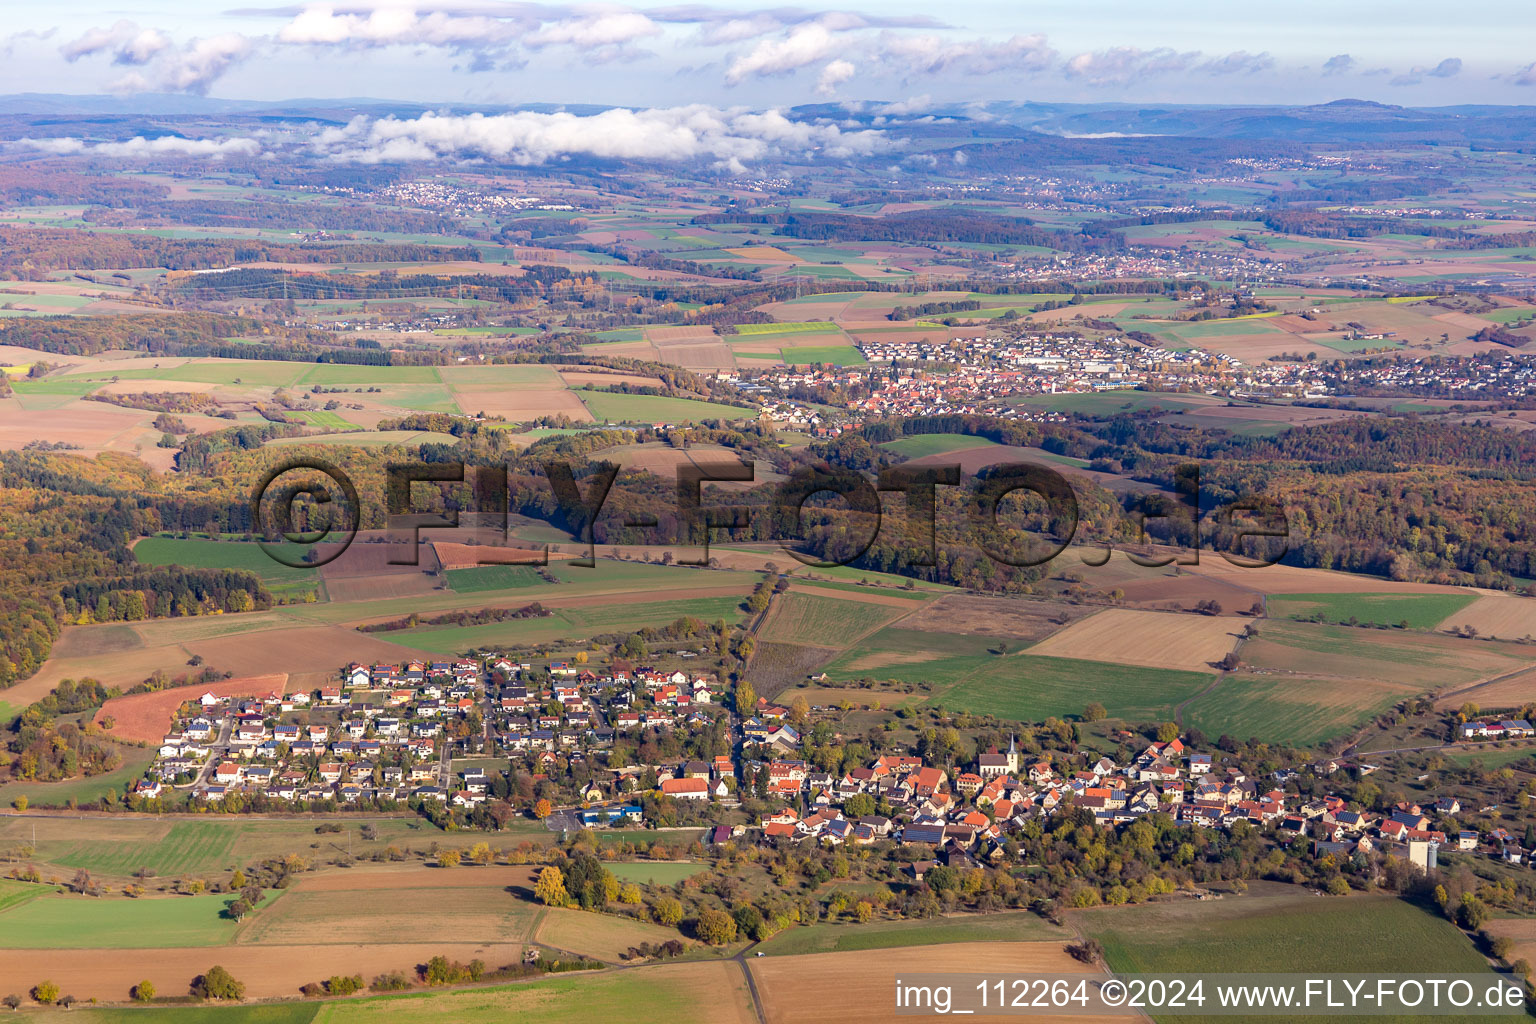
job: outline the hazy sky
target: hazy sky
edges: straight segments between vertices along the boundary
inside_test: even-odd
[[[456,0],[374,3],[305,3],[235,8],[178,0],[127,4],[73,0],[20,4],[13,2],[0,35],[0,92],[182,92],[243,99],[364,96],[425,101],[595,103],[655,106],[695,103],[763,108],[824,99],[891,101],[1029,100],[1218,103],[1294,103],[1358,97],[1399,104],[1536,103],[1536,15],[1529,0],[1477,0],[1450,6],[1418,0],[1345,4],[1307,0],[1256,6],[1211,0],[1065,0],[923,4],[902,0],[838,8],[765,7],[734,1],[644,7]]]

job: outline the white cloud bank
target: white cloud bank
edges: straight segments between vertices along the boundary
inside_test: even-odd
[[[243,137],[220,139],[192,139],[175,136],[164,136],[151,139],[140,136],[126,141],[92,143],[76,138],[24,138],[16,141],[15,145],[55,155],[83,155],[135,159],[183,156],[218,159],[228,156],[255,156],[263,150],[258,140]]]
[[[310,148],[317,154],[352,162],[479,159],[523,165],[537,165],[572,157],[673,162],[704,161],[735,172],[751,163],[778,156],[845,158],[872,154],[890,148],[884,133],[875,130],[845,131],[836,126],[793,121],[778,111],[723,110],[705,105],[638,110],[614,109],[586,116],[563,113],[520,112],[498,115],[426,115],[410,120],[357,118],[344,127],[325,130],[315,138]]]

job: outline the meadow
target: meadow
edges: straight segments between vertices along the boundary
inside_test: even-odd
[[[840,599],[834,596],[820,596],[798,591],[790,591],[775,598],[775,607],[760,632],[761,639],[831,647],[841,647],[885,625],[903,611],[883,604]]]
[[[617,862],[607,865],[610,872],[622,881],[631,881],[643,884],[651,884],[667,886],[674,885],[704,870],[704,866],[693,862]]]
[[[438,993],[420,993],[333,1002],[316,1007],[313,1024],[438,1024],[444,1020],[462,1024],[502,1024],[507,1021],[539,1021],[543,1024],[584,1024],[596,1020],[624,1021],[628,1024],[749,1024],[756,1021],[743,977],[737,966],[723,962],[650,966],[608,974],[556,977],[530,984],[517,984]]]
[[[1363,624],[1402,625],[1415,629],[1435,629],[1443,621],[1478,600],[1478,594],[1330,593],[1312,594],[1287,594],[1270,598],[1268,604],[1269,614],[1299,619],[1320,615],[1325,622],[1346,623],[1355,620]]]
[[[1270,619],[1260,624],[1258,637],[1245,642],[1241,655],[1244,665],[1264,671],[1307,674],[1345,679],[1388,680],[1424,691],[1449,685],[1472,683],[1530,666],[1532,659],[1529,649],[1512,643],[1463,639],[1439,634],[1306,623]]]
[[[884,442],[878,447],[908,458],[918,458],[980,447],[994,446],[998,443],[974,435],[947,434],[921,434],[909,435],[894,441]]]
[[[865,366],[867,362],[860,349],[851,345],[828,345],[826,346],[785,346],[780,350],[783,361],[788,364],[799,366],[811,364],[827,364],[839,366]]]
[[[1110,716],[1134,722],[1172,720],[1175,707],[1208,686],[1215,677],[1203,673],[1118,665],[1102,662],[1039,656],[1023,653],[975,671],[946,688],[937,689],[930,702],[949,708],[994,715],[1005,720],[1038,721],[1050,716],[1080,716],[1088,702],[1096,701],[1104,705]]]
[[[922,920],[882,921],[859,924],[820,923],[787,929],[762,943],[758,948],[769,956],[892,948],[994,940],[1009,941],[1032,941],[1070,938],[1069,932],[1031,913],[1007,912],[994,914],[968,914]]]
[[[1189,901],[1085,911],[1073,915],[1079,928],[1102,943],[1108,964],[1113,971],[1138,974],[1287,972],[1294,973],[1457,973],[1493,975],[1470,941],[1448,922],[1406,902],[1385,896],[1352,895],[1344,898],[1314,896],[1298,888],[1256,885],[1249,895],[1228,897],[1218,903]],[[1231,1017],[1159,1014],[1159,1022],[1219,1021]],[[1380,1021],[1425,1019],[1374,1016],[1366,1018],[1330,1018]]]
[[[681,598],[655,602],[638,602],[631,598],[616,597],[613,603],[569,608],[551,608],[550,616],[467,626],[445,626],[423,627],[374,635],[392,642],[446,656],[461,654],[473,648],[485,649],[521,644],[542,643],[562,639],[583,639],[608,633],[631,632],[645,626],[662,626],[689,614],[708,622],[723,618],[730,622],[738,621],[742,614],[740,597]]]
[[[644,943],[658,944],[683,938],[676,929],[617,915],[593,913],[574,909],[551,908],[542,912],[537,927],[535,941],[565,952],[616,963],[632,948]]]
[[[522,566],[498,565],[488,565],[462,569],[448,570],[445,574],[451,589],[459,593],[477,593],[491,591],[513,590],[543,584],[542,580],[535,569]]]
[[[1215,689],[1197,697],[1184,709],[1183,722],[1213,737],[1227,734],[1244,741],[1253,737],[1265,742],[1305,747],[1315,746],[1349,734],[1376,715],[1386,711],[1405,698],[1421,691],[1421,687],[1387,680],[1343,680],[1292,674],[1273,676],[1234,673],[1224,678]]]
[[[131,899],[106,899],[52,893],[8,909],[0,917],[0,949],[122,949],[167,946],[214,946],[230,943],[241,925],[224,912],[230,896],[225,894]],[[263,897],[263,909],[283,894],[273,891]]]
[[[575,392],[594,417],[600,421],[617,423],[630,422],[648,423],[665,422],[688,422],[719,419],[736,420],[756,418],[756,411],[697,400],[648,395],[598,391],[582,388]]]
[[[219,540],[154,536],[140,539],[133,547],[135,559],[143,564],[158,566],[175,565],[191,568],[241,569],[254,573],[266,583],[280,585],[303,584],[313,586],[319,583],[319,575],[314,569],[298,568],[283,565],[268,555],[261,544],[239,540]],[[299,545],[279,544],[276,549],[302,552],[305,548]]]
[[[342,853],[362,821],[346,821],[343,833],[317,835],[313,821],[224,817],[191,820],[147,817],[75,818],[46,816],[26,819],[15,817],[0,819],[0,850],[32,842],[35,829],[36,851],[33,859],[41,867],[54,866],[61,877],[83,868],[94,875],[125,879],[144,867],[160,878],[211,877],[263,858],[298,853],[308,858]],[[424,846],[433,841],[460,846],[460,842],[415,816],[365,819],[377,830],[379,845]]]

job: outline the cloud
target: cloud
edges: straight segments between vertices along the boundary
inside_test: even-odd
[[[1268,53],[1250,54],[1245,51],[1236,51],[1223,57],[1211,59],[1200,64],[1197,70],[1214,75],[1235,74],[1251,74],[1272,69],[1275,65],[1275,61]]]
[[[1393,78],[1389,84],[1396,86],[1418,85],[1426,77],[1446,79],[1454,77],[1462,71],[1463,61],[1459,58],[1446,58],[1433,67],[1416,66]]]
[[[523,42],[533,47],[565,45],[581,49],[595,49],[615,47],[660,34],[662,29],[646,15],[636,11],[614,11],[554,22],[524,37]]]
[[[1329,76],[1343,74],[1353,70],[1358,63],[1352,56],[1346,53],[1333,56],[1325,62],[1322,69],[1324,74]]]
[[[1030,71],[1041,70],[1051,65],[1057,56],[1043,35],[1016,35],[998,44],[981,39],[948,41],[934,34],[902,35],[883,32],[878,44],[878,58],[909,73],[918,72],[931,74],[952,71],[968,74],[994,74],[1009,71]]]
[[[854,77],[856,69],[853,64],[845,60],[838,59],[830,62],[824,66],[818,78],[816,89],[817,93],[824,96],[830,96],[834,95],[838,86]]]
[[[140,136],[129,140],[116,142],[88,143],[78,138],[18,139],[16,145],[57,155],[81,155],[132,158],[152,158],[162,156],[190,156],[219,159],[229,156],[251,156],[260,153],[262,148],[259,142],[252,138],[192,139],[176,136],[166,136],[150,139]]]
[[[61,46],[60,51],[67,61],[74,62],[84,57],[106,52],[111,52],[114,64],[129,65],[143,65],[172,46],[171,39],[155,28],[142,29],[136,24],[127,20],[120,20],[107,28],[92,28],[79,37]]]
[[[933,104],[932,97],[927,93],[901,100],[883,104],[874,108],[874,112],[880,116],[900,117],[915,114],[920,114],[931,108]]]
[[[490,160],[521,165],[538,165],[571,157],[674,162],[706,161],[734,172],[753,162],[778,155],[847,157],[875,153],[891,147],[883,132],[872,130],[846,132],[833,125],[790,120],[778,111],[752,112],[697,105],[662,109],[614,109],[586,116],[563,113],[518,112],[500,115],[442,115],[429,113],[413,120],[357,118],[344,127],[322,131],[312,142],[314,152],[340,160],[365,163],[424,160]]]
[[[113,64],[143,69],[125,73],[108,86],[115,92],[131,93],[155,90],[205,94],[214,82],[233,66],[249,57],[255,49],[255,41],[239,33],[227,33],[203,39],[194,39],[179,47],[159,29],[141,28],[131,21],[121,20],[107,28],[94,28],[61,46],[60,53],[70,62],[101,54],[111,54]]]
[[[1148,50],[1126,46],[1095,52],[1078,54],[1066,61],[1065,72],[1069,78],[1080,79],[1093,86],[1124,85],[1145,77],[1189,70],[1201,56],[1198,51],[1179,52],[1167,47]]]
[[[14,33],[0,40],[0,56],[10,57],[13,53],[16,46],[24,41],[41,41],[49,39],[58,32],[56,28],[50,28],[44,31],[25,30]]]
[[[341,46],[361,49],[401,45],[425,45],[449,48],[472,49],[505,44],[520,32],[532,29],[537,24],[534,20],[521,23],[497,17],[457,14],[438,10],[421,16],[411,8],[379,8],[366,13],[338,13],[331,7],[316,7],[302,11],[278,32],[277,40],[284,44]]]
[[[1514,79],[1515,84],[1523,86],[1529,86],[1536,85],[1536,62],[1533,63],[1517,72]]]
[[[750,77],[783,74],[808,66],[829,56],[837,46],[831,32],[818,22],[797,27],[783,38],[760,41],[749,53],[735,59],[726,70],[726,83],[736,85]]]

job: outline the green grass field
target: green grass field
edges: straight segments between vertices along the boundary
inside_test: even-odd
[[[1395,684],[1387,681],[1342,680],[1289,674],[1281,677],[1235,673],[1223,679],[1216,689],[1195,699],[1184,709],[1184,722],[1214,737],[1226,734],[1244,740],[1252,738],[1302,747],[1314,746],[1350,733],[1380,712],[1385,712],[1406,697],[1421,691],[1421,686]]]
[[[224,913],[226,903],[234,897],[227,894],[133,899],[98,898],[49,894],[11,908],[0,914],[0,948],[27,949],[100,948],[140,948],[225,945],[232,941],[240,925]],[[263,908],[282,894],[273,891],[263,898]]]
[[[1092,416],[1109,416],[1125,411],[1139,411],[1156,407],[1174,410],[1187,407],[1211,404],[1204,396],[1125,390],[1114,391],[1032,395],[1010,400],[1011,404],[1043,408],[1066,413],[1076,412]]]
[[[315,570],[285,566],[269,556],[258,543],[239,541],[220,541],[192,538],[185,539],[155,536],[143,538],[133,546],[135,560],[145,565],[176,565],[191,568],[241,569],[250,571],[269,584],[319,584],[319,573]],[[306,549],[298,545],[283,545],[297,554]]]
[[[706,865],[689,862],[623,862],[607,864],[608,869],[622,881],[631,881],[643,884],[673,885],[704,870]]]
[[[16,797],[26,795],[34,807],[66,807],[72,799],[78,804],[96,801],[109,793],[121,797],[128,785],[143,775],[153,758],[153,752],[143,748],[118,746],[123,758],[122,766],[108,773],[55,782],[13,781],[0,786],[0,804],[9,805]]]
[[[886,627],[850,647],[824,668],[830,679],[837,681],[868,678],[914,683],[925,683],[939,687],[950,686],[995,666],[1000,656],[988,652],[999,643],[995,639],[964,634],[932,632]]]
[[[781,349],[782,358],[787,364],[802,365],[817,363],[841,366],[859,366],[867,363],[860,350],[852,345],[832,345],[830,346],[802,346],[792,347],[786,346]]]
[[[17,881],[9,879],[0,879],[0,914],[30,902],[42,896],[58,892],[58,888],[50,885]]]
[[[839,333],[840,329],[836,324],[823,321],[769,323],[761,324],[739,324],[736,328],[737,334],[743,336],[782,334],[802,334]]]
[[[535,569],[525,566],[489,565],[463,569],[447,570],[446,576],[450,587],[456,592],[468,593],[509,590],[541,585],[542,581]]]
[[[1294,618],[1303,618],[1320,613],[1325,621],[1338,623],[1356,619],[1361,623],[1396,625],[1405,621],[1410,629],[1433,629],[1450,616],[1460,611],[1478,599],[1478,594],[1319,593],[1274,595],[1267,600],[1270,614]]]
[[[963,434],[917,434],[882,443],[879,447],[908,458],[916,458],[987,446],[996,446],[997,443],[985,438]]]
[[[208,1004],[185,1006],[156,1006],[152,1008],[121,1007],[107,1008],[75,1008],[70,1013],[71,1020],[89,1024],[309,1024],[321,1008],[319,1004],[304,1002],[231,1005]],[[9,1018],[27,1024],[56,1021],[60,1015],[56,1010],[43,1011],[23,1009],[20,1014]]]
[[[1186,902],[1085,911],[1074,916],[1078,927],[1102,943],[1109,966],[1118,973],[1140,974],[1285,972],[1290,973],[1460,973],[1493,975],[1467,938],[1446,921],[1406,902],[1382,896],[1323,897],[1266,886],[1263,894],[1229,897],[1218,904]],[[1233,1017],[1158,1014],[1158,1022],[1231,1021]],[[1328,1020],[1413,1021],[1423,1017],[1332,1017]],[[1456,1020],[1495,1020],[1508,1018],[1456,1016]]]
[[[761,631],[761,639],[828,647],[841,647],[860,635],[877,629],[892,620],[902,610],[883,605],[792,591],[775,598],[776,607]]]
[[[313,1018],[314,1024],[439,1024],[448,1020],[457,1024],[504,1024],[508,1021],[538,1021],[542,1024],[584,1024],[597,1020],[623,1021],[627,1024],[706,1024],[717,1019],[713,989],[704,994],[688,983],[692,977],[671,966],[658,966],[588,977],[565,976],[529,984],[501,986],[440,993],[421,993],[322,1003]]]
[[[62,878],[81,867],[98,876],[128,877],[142,867],[150,869],[159,877],[209,877],[261,859],[293,853],[314,857],[313,843],[320,841],[322,853],[345,849],[346,835],[318,836],[313,822],[221,817],[206,820],[125,816],[106,819],[85,819],[58,817],[0,819],[0,849],[31,843],[35,825],[37,838],[36,863],[55,866]],[[441,832],[419,818],[373,819],[379,845],[425,843],[445,840]]]
[[[1037,721],[1049,716],[1080,715],[1088,701],[1103,703],[1110,716],[1133,721],[1171,721],[1175,706],[1210,684],[1214,677],[1203,673],[1126,666],[1100,662],[1026,655],[1004,658],[969,675],[934,696],[933,701],[947,707],[991,714],[1006,720]]]
[[[577,389],[575,392],[596,419],[602,421],[619,423],[626,422],[654,423],[659,422],[685,422],[716,419],[732,420],[755,419],[757,411],[696,400],[647,395],[640,395]]]
[[[88,365],[82,370],[65,374],[67,378],[84,380],[137,379],[154,379],[230,385],[238,383],[257,386],[292,387],[307,374],[318,369],[315,363],[267,360],[255,361],[213,359],[187,362],[175,367],[155,367],[153,359],[145,359],[146,367],[127,370],[91,370]],[[336,367],[354,372],[387,369],[382,367]],[[374,378],[363,377],[356,383],[367,383]]]
[[[327,430],[341,431],[359,429],[357,424],[351,423],[335,412],[323,410],[304,411],[287,413],[290,419],[298,419],[311,426]]]
[[[1476,762],[1481,764],[1484,770],[1494,770],[1536,757],[1536,747],[1526,747],[1502,749],[1492,748],[1478,748],[1456,753],[1441,753],[1445,760],[1462,767],[1466,767]],[[1526,770],[1532,769],[1536,764],[1525,766]]]
[[[787,929],[761,944],[760,950],[768,955],[790,955],[983,941],[1045,941],[1070,938],[1070,933],[1031,913],[1011,912],[985,915],[965,915],[924,920],[885,921],[862,924],[821,923]]]

